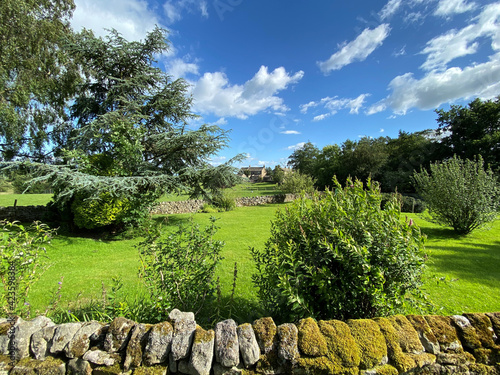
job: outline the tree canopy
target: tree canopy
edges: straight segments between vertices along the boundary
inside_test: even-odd
[[[63,50],[64,40],[71,37],[72,32],[68,23],[75,6],[72,0],[3,0],[0,4],[0,151],[2,160],[11,160],[16,157],[29,157],[39,161],[44,160],[51,150],[46,147],[49,142],[52,125],[65,121],[65,105],[78,78],[76,66]]]

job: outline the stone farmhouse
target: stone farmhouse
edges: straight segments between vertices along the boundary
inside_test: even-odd
[[[251,182],[263,181],[265,178],[266,174],[266,170],[265,165],[261,167],[260,166],[254,167],[248,166],[250,167],[245,167],[241,168],[239,173],[238,175],[244,178],[248,178]]]

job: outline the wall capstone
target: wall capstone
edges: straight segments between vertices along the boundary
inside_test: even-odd
[[[0,319],[0,342],[7,345],[7,355],[0,355],[0,373],[12,375],[156,375],[178,374],[195,375],[264,374],[357,374],[361,375],[390,374],[500,374],[500,313],[454,315],[450,317],[434,316],[399,315],[386,318],[319,321],[310,318],[301,320],[297,326],[288,322],[277,327],[272,318],[264,318],[238,326],[232,319],[217,323],[214,330],[206,330],[196,325],[193,314],[173,310],[169,321],[153,325],[138,323],[119,317],[107,324],[97,322],[56,324],[42,315],[30,321],[19,319]]]

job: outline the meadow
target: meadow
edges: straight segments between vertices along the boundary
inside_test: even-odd
[[[426,247],[428,258],[423,287],[434,307],[433,313],[447,315],[468,312],[489,312],[500,311],[500,219],[466,236],[458,236],[449,228],[439,226],[426,220],[424,214],[402,214],[402,219],[410,216],[427,236]],[[60,233],[47,247],[45,262],[50,266],[32,290],[29,297],[32,313],[37,311],[43,312],[59,288],[63,277],[59,307],[70,309],[75,308],[75,300],[82,304],[101,298],[103,289],[110,294],[114,279],[120,279],[123,285],[118,297],[130,301],[148,292],[138,276],[139,260],[137,245],[141,238],[127,239],[69,235]],[[276,210],[285,208],[285,204],[237,208],[233,211],[214,214],[205,213],[156,216],[155,220],[163,222],[166,232],[175,230],[179,224],[185,223],[191,218],[202,225],[208,224],[211,216],[218,217],[217,224],[220,228],[216,236],[225,242],[223,253],[224,258],[217,270],[224,298],[229,298],[233,281],[234,265],[237,264],[237,283],[234,299],[237,309],[235,317],[239,322],[249,321],[265,313],[260,309],[256,291],[251,279],[255,266],[250,253],[250,247],[262,249],[269,236],[270,226]],[[38,196],[30,196],[34,200],[40,200]],[[256,189],[247,193],[256,194]],[[245,193],[245,187],[238,194]]]

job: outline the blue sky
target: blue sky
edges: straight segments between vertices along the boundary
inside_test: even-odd
[[[105,35],[105,28],[115,28],[130,40],[139,40],[157,24],[170,31],[171,51],[159,57],[159,65],[172,76],[185,78],[190,84],[194,102],[193,111],[202,117],[191,125],[195,127],[202,123],[217,124],[227,130],[231,129],[229,147],[211,159],[214,164],[226,161],[239,152],[248,156],[241,165],[285,165],[292,151],[308,140],[319,147],[361,137],[397,136],[400,130],[411,132],[437,127],[435,109],[448,109],[451,104],[464,105],[476,97],[490,99],[500,95],[500,2],[481,0],[356,0],[348,1],[320,0],[307,2],[298,0],[147,0],[75,0],[76,8],[72,23],[74,29],[91,28],[99,35]]]

